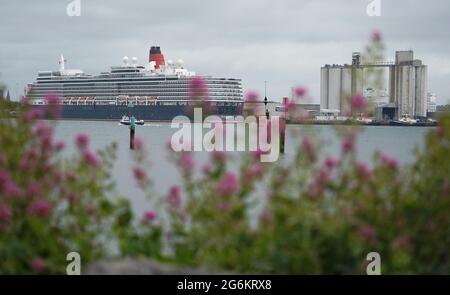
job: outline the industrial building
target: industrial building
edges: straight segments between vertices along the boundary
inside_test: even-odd
[[[357,52],[353,53],[351,65],[326,65],[321,68],[321,93],[320,108],[322,113],[337,113],[344,114],[348,109],[348,97],[358,94],[365,94],[364,83],[364,69],[371,67],[381,67],[389,69],[389,108],[395,107],[395,120],[402,116],[417,117],[426,117],[427,113],[427,66],[422,64],[422,60],[415,60],[413,51],[396,51],[395,62],[361,63],[361,54]]]

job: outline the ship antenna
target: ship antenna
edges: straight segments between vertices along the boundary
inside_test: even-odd
[[[265,86],[264,90],[265,88],[264,92],[266,101],[267,99],[267,81],[264,81]]]
[[[61,54],[59,62],[60,67],[60,71],[66,70],[65,69],[65,64],[66,60],[64,59],[63,54]]]
[[[264,101],[265,109],[265,113],[268,120],[269,118],[269,112],[267,106],[268,101],[267,96],[267,81],[264,81],[265,85],[265,96]]]

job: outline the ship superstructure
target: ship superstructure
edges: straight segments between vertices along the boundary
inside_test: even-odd
[[[101,73],[95,76],[89,75],[78,69],[66,69],[66,61],[62,55],[59,62],[60,68],[56,71],[39,71],[36,81],[28,86],[27,97],[34,106],[46,105],[46,95],[54,94],[60,97],[60,102],[63,106],[62,118],[97,119],[116,119],[125,116],[123,107],[127,107],[127,113],[134,111],[139,114],[142,119],[153,120],[170,120],[175,116],[183,113],[182,107],[187,106],[192,99],[189,95],[189,88],[190,82],[195,73],[186,69],[183,60],[174,61],[170,60],[166,62],[159,46],[151,46],[149,54],[149,63],[145,66],[139,64],[137,58],[124,57],[120,66],[112,66],[110,71]],[[218,114],[228,115],[240,113],[243,101],[241,80],[234,78],[220,78],[209,76],[202,76],[206,84],[208,95],[207,99],[209,103],[215,106]],[[161,112],[157,117],[153,116],[156,106]],[[168,107],[172,106],[172,111]]]

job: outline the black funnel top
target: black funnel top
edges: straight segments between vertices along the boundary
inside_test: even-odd
[[[152,46],[150,49],[150,54],[161,54],[161,51],[159,46]]]

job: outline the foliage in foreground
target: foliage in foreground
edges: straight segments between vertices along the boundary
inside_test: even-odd
[[[311,137],[302,137],[294,160],[289,163],[259,164],[259,153],[244,157],[238,174],[226,170],[230,155],[219,152],[212,153],[210,163],[205,166],[200,176],[196,176],[191,153],[175,153],[171,156],[181,171],[184,181],[183,187],[174,185],[165,196],[159,197],[154,194],[146,174],[137,167],[137,180],[153,200],[155,207],[143,216],[143,221],[136,233],[122,244],[126,255],[143,255],[191,266],[204,266],[246,273],[278,273],[282,274],[325,273],[365,274],[367,253],[379,252],[382,259],[382,273],[450,273],[450,218],[448,214],[450,207],[450,116],[446,115],[440,119],[439,127],[431,130],[426,136],[424,149],[417,152],[416,162],[407,166],[400,166],[396,160],[382,153],[376,153],[372,165],[358,162],[355,150],[355,127],[347,127],[342,138],[342,156],[338,159],[327,157],[322,161]],[[251,224],[257,218],[257,224]]]
[[[2,119],[0,125],[0,274],[29,273],[65,273],[67,263],[66,256],[69,252],[75,251],[81,254],[83,261],[87,263],[103,256],[106,252],[107,241],[115,237],[114,230],[118,228],[118,221],[127,224],[127,202],[112,199],[110,193],[112,186],[108,171],[111,167],[116,147],[112,145],[97,154],[89,149],[89,138],[82,134],[76,137],[77,152],[75,156],[69,157],[62,154],[65,144],[54,139],[54,127],[52,123],[38,119],[54,116],[57,112],[56,105],[50,105],[44,113],[34,110],[22,110],[16,119]],[[5,110],[2,104],[0,109]]]

